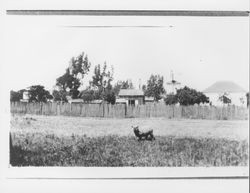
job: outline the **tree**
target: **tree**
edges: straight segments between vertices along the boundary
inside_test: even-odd
[[[53,90],[52,95],[53,95],[53,99],[54,101],[58,101],[67,102],[67,97],[66,99],[67,93],[67,92],[63,90]]]
[[[184,88],[178,89],[177,88],[176,97],[180,105],[191,105],[203,103],[209,103],[209,99],[206,95],[201,92],[199,92],[194,89],[188,88],[190,87],[185,86]]]
[[[230,104],[231,103],[231,99],[229,98],[227,93],[225,93],[219,97],[219,100],[224,104]]]
[[[113,69],[112,67],[111,71],[107,69],[107,66],[105,62],[103,68],[99,63],[94,69],[94,74],[92,77],[92,81],[90,81],[90,88],[96,91],[98,91],[98,99],[102,99],[108,101],[106,102],[112,103],[113,101],[113,100],[111,96],[115,95],[112,92],[112,86],[111,82],[113,81]]]
[[[173,105],[178,103],[178,99],[176,95],[172,94],[171,94],[167,95],[167,96],[164,100],[166,105]]]
[[[249,98],[249,93],[250,92],[246,93],[247,103],[247,107],[249,107],[249,100],[250,96]]]
[[[35,85],[30,87],[29,88],[29,102],[47,102],[48,99],[52,99],[54,97],[49,93],[50,92],[46,90],[45,91],[44,86],[39,85]]]
[[[16,102],[20,101],[23,97],[23,92],[26,90],[20,90],[16,92],[16,91],[11,90],[10,93],[10,101],[12,102]]]
[[[80,97],[81,98],[86,102],[89,102],[93,100],[99,99],[99,94],[97,90],[93,90],[93,89],[88,88],[86,89],[82,91],[81,90]]]
[[[157,101],[162,98],[162,96],[165,92],[165,90],[163,86],[163,76],[157,75],[151,75],[149,80],[147,81],[147,85],[145,86],[143,86],[144,91],[146,96],[153,97]]]
[[[82,81],[84,77],[89,71],[91,64],[88,59],[87,55],[86,55],[83,53],[78,56],[79,57],[74,57],[71,59],[69,67],[67,68],[65,73],[63,75],[56,79],[56,84],[59,88],[59,90],[64,90],[62,91],[67,92],[68,90],[69,95],[74,99],[79,97],[79,90],[78,90],[82,83]]]
[[[120,90],[123,89],[127,89],[132,88],[130,89],[134,88],[133,83],[131,81],[125,80],[127,81],[120,81],[122,80],[118,81],[117,82],[114,86],[113,90],[114,90],[115,95],[118,95]]]
[[[112,90],[106,90],[104,96],[104,100],[108,102],[108,103],[115,104],[116,98],[115,92]]]

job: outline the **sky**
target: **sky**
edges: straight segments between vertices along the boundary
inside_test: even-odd
[[[92,76],[94,66],[106,62],[109,67],[114,66],[114,81],[130,79],[137,88],[140,80],[144,85],[152,73],[163,75],[165,83],[171,80],[170,73],[172,69],[175,79],[183,85],[202,91],[217,81],[228,80],[235,82],[248,91],[249,87],[249,17],[243,17],[129,17],[98,17],[60,16],[7,16],[5,24],[4,44],[5,48],[4,52],[5,60],[2,70],[10,90],[17,90],[39,84],[44,85],[46,89],[51,90],[56,83],[56,79],[64,73],[69,64],[70,59],[77,56],[83,52],[87,54],[92,65],[90,72],[84,79],[86,85]]]

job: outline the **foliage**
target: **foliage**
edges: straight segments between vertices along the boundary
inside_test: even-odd
[[[80,97],[81,98],[86,102],[89,102],[93,100],[99,99],[99,92],[97,90],[93,90],[88,88],[86,89],[82,91],[81,90]]]
[[[58,101],[67,102],[67,97],[66,99],[67,93],[67,92],[63,90],[53,90],[52,95],[53,95],[53,99],[54,101]]]
[[[163,94],[165,93],[165,90],[163,84],[163,76],[158,75],[154,75],[152,74],[147,82],[147,85],[145,86],[143,86],[144,91],[146,96],[153,97],[157,101],[161,99]]]
[[[10,101],[12,102],[16,102],[20,101],[23,97],[23,92],[26,90],[22,89],[24,90],[20,90],[16,92],[16,91],[11,90],[10,93]]]
[[[118,96],[120,89],[133,89],[134,87],[133,83],[130,81],[129,80],[123,81],[119,80],[121,81],[117,81],[117,82],[114,86],[113,90],[116,96],[117,94]]]
[[[94,90],[96,99],[101,99],[113,104],[115,103],[115,96],[112,86],[111,82],[113,81],[113,66],[111,70],[111,71],[107,69],[107,65],[105,62],[102,68],[100,64],[99,64],[95,66],[94,71],[94,76],[93,74],[92,79],[90,82],[90,89],[93,90]]]
[[[53,96],[48,92],[50,91],[45,90],[44,86],[38,85],[34,85],[30,87],[29,88],[29,102],[47,102],[48,99],[53,99]]]
[[[89,67],[90,69],[91,64],[88,59],[87,55],[86,55],[83,53],[77,57],[73,57],[70,62],[70,66],[66,69],[66,71],[63,75],[56,79],[56,84],[59,88],[59,89],[65,91],[63,92],[69,91],[69,94],[73,99],[78,98],[80,92],[78,90],[82,83],[81,81],[83,80],[85,74],[86,75],[89,71]]]
[[[188,88],[190,87],[185,86],[184,88],[178,89],[177,88],[176,97],[177,99],[180,104],[185,106],[187,105],[191,105],[203,103],[209,103],[209,99],[206,95],[201,92],[197,91],[194,89]]]
[[[105,62],[103,67],[102,68],[100,64],[96,65],[94,69],[94,75],[92,77],[92,81],[90,81],[90,85],[95,89],[100,90],[98,91],[102,92],[106,89],[111,89],[112,87],[111,83],[113,79],[113,68],[110,72],[107,68],[107,64]]]
[[[173,105],[178,103],[178,99],[176,95],[172,94],[169,94],[169,96],[168,94],[164,100],[166,105]]]
[[[249,107],[249,102],[250,96],[249,98],[249,93],[250,92],[246,93],[247,103],[247,107]]]
[[[115,92],[112,90],[106,90],[104,94],[104,100],[108,102],[108,103],[115,104],[116,98]]]
[[[231,103],[231,99],[229,98],[227,93],[225,93],[219,97],[219,101],[220,101],[224,104],[230,104]]]
[[[59,137],[54,134],[30,133],[12,133],[12,147],[10,150],[10,164],[13,166],[83,166],[87,167],[106,166],[110,167],[133,166],[138,167],[145,166],[183,167],[206,166],[248,166],[248,144],[247,140],[241,141],[223,139],[201,138],[184,137],[180,138],[169,136],[170,137],[156,136],[156,141],[137,141],[133,136],[124,136],[120,137],[115,135],[111,135],[91,138],[92,137],[73,135],[68,137],[64,136]]]

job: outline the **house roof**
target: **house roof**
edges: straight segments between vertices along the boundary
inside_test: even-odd
[[[67,101],[70,103],[83,103],[84,102],[83,99],[71,99]]]
[[[100,104],[104,101],[102,100],[93,100],[89,102],[92,104]]]
[[[116,101],[116,103],[126,103],[127,100],[122,98],[117,98]]]
[[[216,82],[212,85],[203,91],[205,93],[226,93],[224,92],[233,93],[238,93],[247,92],[244,89],[237,84],[233,82],[229,81],[220,81]]]
[[[144,92],[142,90],[136,89],[121,89],[118,95],[121,96],[144,96]]]

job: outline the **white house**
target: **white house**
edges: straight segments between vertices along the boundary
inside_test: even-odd
[[[247,102],[246,98],[246,94],[247,92],[241,87],[235,83],[230,81],[219,81],[217,82],[216,82],[212,85],[203,91],[204,94],[209,97],[209,99],[212,104],[213,105],[217,106],[221,106],[223,105],[222,101],[219,100],[219,97],[225,94],[230,100],[231,98],[231,103],[232,105],[241,106],[246,106]]]
[[[26,102],[27,103],[28,102],[30,97],[29,92],[30,91],[26,90],[23,92],[23,96],[22,99],[19,100],[22,102]]]

